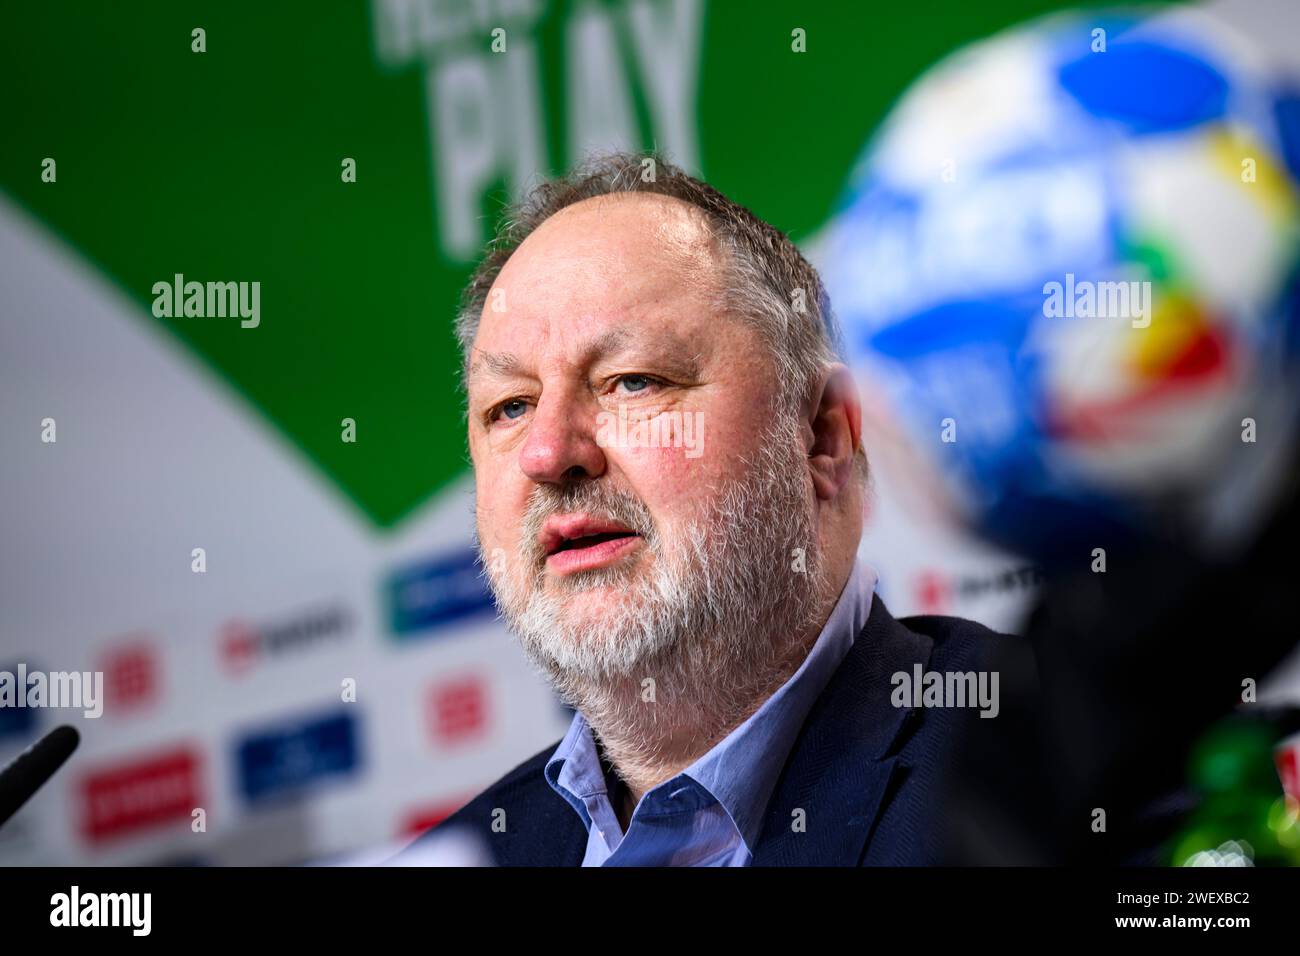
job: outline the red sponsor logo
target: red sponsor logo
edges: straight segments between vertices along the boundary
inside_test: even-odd
[[[188,821],[194,809],[202,804],[199,783],[199,756],[191,748],[179,748],[150,758],[87,775],[81,782],[81,831],[88,841],[96,842],[183,819]]]
[[[152,645],[148,641],[141,640],[118,645],[107,653],[101,668],[105,676],[105,708],[116,715],[138,709],[154,701],[158,697],[159,679],[155,653]]]
[[[472,794],[429,806],[409,814],[401,825],[398,834],[399,838],[418,836],[438,825],[468,803],[472,796]]]
[[[251,668],[257,657],[259,650],[259,634],[247,621],[234,620],[227,623],[222,627],[220,637],[221,657],[228,671],[234,674],[243,674]]]
[[[243,675],[263,658],[308,649],[346,637],[352,626],[352,614],[341,605],[324,605],[307,608],[291,616],[255,624],[243,619],[231,619],[221,626],[218,636],[220,654],[227,671],[235,676]]]
[[[937,571],[924,571],[916,576],[916,599],[922,613],[933,613],[946,610],[951,604],[951,584],[948,576]]]
[[[430,688],[428,708],[430,733],[434,740],[441,744],[456,744],[483,735],[487,725],[487,704],[485,684],[479,677],[466,677],[436,683]]]

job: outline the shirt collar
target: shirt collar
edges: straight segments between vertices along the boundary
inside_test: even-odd
[[[755,847],[767,805],[784,764],[812,706],[867,623],[876,580],[876,572],[856,561],[845,586],[821,633],[799,668],[755,713],[682,773],[704,786],[727,810],[752,853]]]
[[[757,711],[680,774],[700,784],[725,808],[752,854],[760,831],[766,806],[795,740],[810,709],[867,623],[877,578],[874,569],[855,561],[848,579],[824,627],[799,668]],[[581,713],[576,713],[567,733],[545,766],[546,781],[577,810],[589,828],[592,823],[584,799],[595,794],[608,794],[606,781],[591,729]],[[678,776],[651,790],[647,797],[665,787],[680,787]]]

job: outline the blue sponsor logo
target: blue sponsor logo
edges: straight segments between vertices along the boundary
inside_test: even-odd
[[[385,587],[391,633],[399,636],[427,630],[474,616],[495,613],[495,605],[473,548],[401,568],[392,574]]]
[[[248,736],[239,743],[237,753],[240,792],[249,803],[259,803],[275,798],[299,793],[329,779],[352,775],[359,767],[358,721],[349,711],[289,725],[283,725]]]

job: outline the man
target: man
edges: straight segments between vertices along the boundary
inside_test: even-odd
[[[464,352],[469,447],[475,474],[478,547],[499,607],[529,657],[577,712],[566,738],[517,767],[441,825],[476,831],[502,865],[628,865],[911,864],[940,859],[939,782],[959,712],[916,708],[894,677],[915,669],[969,672],[994,635],[975,623],[935,617],[897,622],[874,594],[875,575],[856,561],[868,482],[859,403],[821,279],[788,238],[712,188],[653,157],[613,155],[539,188],[516,210],[470,283],[457,328]]]

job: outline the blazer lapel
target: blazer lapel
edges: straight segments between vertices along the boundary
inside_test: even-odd
[[[588,836],[582,821],[571,807],[556,793],[539,773],[534,783],[509,799],[499,801],[507,813],[506,820],[519,822],[502,832],[491,834],[491,848],[498,866],[580,866],[585,856]]]
[[[898,757],[891,755],[892,746],[912,716],[912,707],[893,707],[891,675],[898,671],[910,672],[914,663],[928,664],[933,644],[930,638],[907,629],[891,616],[878,594],[873,597],[868,622],[812,709],[791,752],[768,807],[763,829],[754,852],[753,865],[815,865],[858,866],[896,774],[901,768]]]

